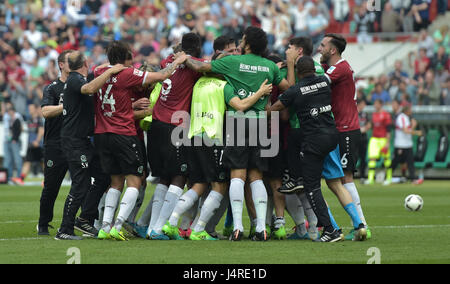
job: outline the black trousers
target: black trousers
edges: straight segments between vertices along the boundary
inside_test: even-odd
[[[44,149],[44,187],[41,194],[40,202],[40,206],[39,227],[46,227],[53,219],[54,204],[56,200],[63,180],[68,170],[68,164],[60,145],[46,145]]]
[[[394,153],[394,158],[391,165],[392,171],[394,171],[399,164],[403,163],[407,163],[409,175],[409,179],[412,181],[416,179],[414,163],[414,159],[413,150],[412,148],[395,148]]]
[[[103,194],[109,185],[107,181],[107,176],[102,172],[99,159],[95,157],[94,147],[89,139],[76,139],[63,137],[62,143],[62,147],[68,162],[68,166],[72,181],[72,185],[64,206],[62,223],[60,227],[60,232],[73,235],[75,218],[78,211],[82,205],[84,211],[79,217],[86,219],[92,223],[96,217],[98,204]],[[92,184],[91,177],[94,177],[97,183]]]
[[[304,187],[305,192],[314,212],[318,219],[318,226],[323,226],[328,233],[334,230],[331,223],[327,205],[323,197],[321,190],[321,180],[323,168],[323,164],[326,156],[337,147],[339,138],[337,130],[335,134],[323,134],[305,135],[300,145],[301,151],[299,161],[295,165],[302,168]]]
[[[299,163],[301,148],[301,143],[303,139],[302,134],[300,129],[294,128],[290,128],[289,132],[287,140],[288,140],[287,149],[287,159],[289,174],[290,178],[296,179],[303,176],[302,172],[302,168],[300,162]]]

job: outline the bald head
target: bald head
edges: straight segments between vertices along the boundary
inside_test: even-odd
[[[86,62],[86,59],[84,55],[79,51],[73,51],[75,52],[71,52],[68,56],[68,64],[71,71],[79,70],[79,69],[83,68]]]

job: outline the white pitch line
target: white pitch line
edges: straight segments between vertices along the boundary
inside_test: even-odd
[[[0,239],[0,241],[20,241],[33,240],[46,239],[44,238],[34,237],[36,238],[18,238],[4,239]]]

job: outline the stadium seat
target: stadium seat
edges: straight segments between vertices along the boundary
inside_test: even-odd
[[[414,164],[417,169],[424,169],[430,167],[432,167],[435,160],[435,156],[437,151],[440,134],[439,130],[435,129],[428,129],[426,136],[427,137],[428,145],[425,156],[423,161],[416,161]]]
[[[447,153],[445,160],[446,161],[438,162],[437,161],[433,162],[433,168],[442,169],[449,168],[450,166],[450,150],[448,150]],[[450,140],[450,135],[448,137]]]

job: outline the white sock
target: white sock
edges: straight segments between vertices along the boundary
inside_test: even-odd
[[[183,189],[174,185],[170,185],[166,195],[165,198],[164,203],[162,207],[157,221],[153,229],[156,233],[161,234],[162,232],[162,228],[165,224],[169,218],[173,211],[179,199],[183,193]]]
[[[98,230],[100,230],[102,226],[103,214],[104,216],[105,203],[106,195],[107,193],[105,192],[99,202],[98,209],[98,220],[97,218],[94,222],[94,227]]]
[[[160,212],[162,207],[163,206],[165,197],[168,190],[167,186],[163,184],[157,184],[154,191],[152,209],[152,213],[148,230],[147,234],[150,235],[150,233],[159,217]]]
[[[297,225],[304,224],[305,220],[305,216],[303,207],[301,202],[299,198],[296,194],[292,194],[290,195],[285,195],[285,200],[286,208],[289,214],[292,218],[295,224]]]
[[[252,193],[252,198],[254,203],[256,214],[257,224],[256,228],[256,232],[261,232],[265,230],[265,225],[267,210],[267,203],[268,197],[266,189],[262,180],[256,180],[250,184],[250,186]]]
[[[309,202],[305,192],[301,192],[303,193],[297,194],[301,202],[308,221],[309,223],[309,232],[313,233],[317,233],[317,228],[318,220]]]
[[[272,226],[273,218],[274,204],[273,199],[273,195],[268,195],[267,204],[266,221],[266,225]]]
[[[229,203],[229,194],[225,194],[218,209],[216,211],[213,216],[210,220],[205,227],[205,230],[208,232],[214,232],[216,229],[217,224],[219,223],[226,211],[228,207]]]
[[[206,225],[212,217],[217,209],[220,207],[221,202],[223,198],[223,195],[215,191],[211,191],[205,201],[202,207],[198,221],[194,229],[195,232],[200,232],[204,230]]]
[[[140,187],[139,194],[134,207],[127,220],[130,223],[134,223],[137,215],[141,207],[145,197],[145,194],[146,184],[145,184]]]
[[[203,205],[205,201],[205,195],[206,197],[205,192],[199,199],[198,201],[197,212],[201,212]],[[193,231],[195,227],[196,226],[200,216],[200,214],[196,214],[196,215],[190,227],[191,230]]]
[[[365,220],[364,216],[360,202],[360,199],[359,194],[356,187],[354,183],[345,183],[344,186],[350,194],[356,207],[358,214],[362,222],[367,226],[366,220]]]
[[[183,230],[188,230],[191,224],[197,215],[197,211],[199,203],[199,199],[198,199],[189,210],[188,210],[184,213],[180,224],[180,228]]]
[[[153,195],[146,208],[140,217],[137,223],[138,226],[144,226],[148,227],[149,226],[152,213],[152,209],[153,205],[154,195]]]
[[[114,227],[120,232],[121,229],[123,224],[128,218],[134,208],[139,195],[139,190],[136,188],[132,187],[128,187],[125,192],[120,204],[120,207],[119,211]]]
[[[232,210],[233,220],[234,226],[234,230],[240,230],[242,233],[244,230],[242,222],[242,218],[244,199],[244,188],[245,182],[238,178],[233,178],[230,182],[230,188],[229,193]]]
[[[171,226],[177,226],[179,221],[180,217],[192,207],[198,199],[199,197],[197,193],[192,189],[190,189],[184,194],[179,198],[173,211],[169,219],[169,222]]]
[[[107,193],[105,199],[105,205],[102,223],[102,228],[106,233],[110,232],[115,213],[116,208],[121,195],[121,191],[118,190],[113,188],[110,188]]]

